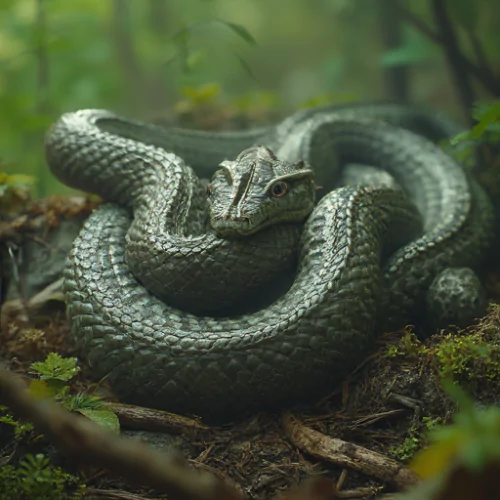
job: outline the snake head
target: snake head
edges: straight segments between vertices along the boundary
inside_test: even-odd
[[[218,235],[225,238],[238,237],[249,235],[274,224],[303,222],[314,208],[315,198],[315,187],[313,171],[302,161],[291,163],[278,159],[271,150],[264,146],[255,146],[240,153],[236,160],[221,162],[221,168],[214,175],[208,189],[211,226]]]

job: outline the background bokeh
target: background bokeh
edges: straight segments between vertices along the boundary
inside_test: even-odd
[[[459,120],[465,119],[455,89],[450,79],[442,49],[412,23],[396,15],[393,1],[386,0],[70,0],[0,0],[0,168],[10,173],[24,173],[36,177],[35,191],[38,196],[69,191],[51,177],[44,163],[42,134],[58,116],[66,111],[89,107],[104,107],[138,118],[186,126],[211,129],[240,128],[272,121],[300,107],[353,100],[395,99],[416,102],[444,111]],[[470,36],[472,25],[492,69],[500,68],[500,2],[496,0],[447,2],[465,52],[474,56],[474,38]],[[433,30],[433,21],[427,0],[402,0],[398,3],[418,21]]]

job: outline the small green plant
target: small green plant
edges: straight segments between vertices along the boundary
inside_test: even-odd
[[[423,417],[421,422],[425,425],[427,432],[432,432],[441,428],[444,422],[442,418],[440,417],[433,418],[431,417]]]
[[[45,361],[32,363],[31,368],[33,370],[39,375],[41,380],[58,380],[66,382],[72,379],[80,370],[76,363],[77,363],[77,359],[73,357],[69,358],[64,358],[56,353],[49,353]]]
[[[390,454],[397,460],[403,462],[407,462],[412,459],[415,455],[427,442],[427,434],[441,427],[443,420],[439,417],[435,418],[429,417],[423,417],[421,424],[411,427],[408,435],[400,445],[393,447],[389,449]]]
[[[20,174],[13,174],[11,175],[0,171],[0,213],[7,215],[12,215],[20,212],[26,208],[31,198],[31,192],[34,182],[34,178],[32,177]]]
[[[473,117],[477,120],[477,124],[470,130],[459,134],[448,141],[444,145],[447,150],[460,161],[469,164],[474,160],[474,151],[476,146],[483,144],[497,144],[500,140],[500,100],[484,103],[476,103],[476,107],[473,111]]]
[[[424,478],[436,475],[442,472],[449,466],[460,462],[469,470],[478,472],[485,467],[487,463],[500,460],[500,408],[496,406],[491,406],[484,409],[477,407],[472,399],[457,385],[450,378],[443,380],[443,386],[449,395],[459,406],[459,410],[453,417],[451,425],[441,426],[433,430],[430,434],[431,445],[417,454],[412,464],[412,468]]]
[[[19,463],[17,468],[11,465],[7,465],[0,468],[0,500],[76,500],[82,498],[85,487],[77,477],[65,472],[61,468],[53,466],[50,460],[42,454],[33,455],[28,453]]]
[[[101,426],[113,432],[118,433],[120,428],[117,416],[111,411],[103,407],[102,401],[96,396],[84,392],[74,395],[70,393],[70,387],[68,383],[79,371],[76,358],[64,358],[56,353],[50,353],[44,361],[33,363],[30,368],[41,378],[31,381],[29,390],[32,395],[38,398],[51,398],[58,402],[70,411],[81,413]]]
[[[410,329],[405,329],[403,335],[398,338],[395,342],[389,344],[386,351],[382,356],[389,359],[391,358],[404,357],[416,359],[428,353],[428,349],[417,337]]]
[[[481,410],[468,395],[450,379],[444,379],[443,386],[450,398],[458,404],[459,410],[453,417],[450,425],[440,426],[429,434],[430,445],[418,452],[410,463],[410,467],[423,479],[421,484],[408,492],[397,495],[398,500],[409,500],[461,498],[498,498],[498,466],[500,462],[500,408],[494,405]]]
[[[421,440],[417,432],[411,430],[410,433],[399,446],[393,447],[389,449],[390,454],[397,460],[402,462],[406,462],[412,459],[421,446]]]
[[[18,420],[10,413],[8,411],[7,407],[4,406],[0,406],[0,424],[5,424],[11,426],[14,432],[16,440],[29,439],[33,434],[34,428],[32,423],[28,422],[22,422]]]

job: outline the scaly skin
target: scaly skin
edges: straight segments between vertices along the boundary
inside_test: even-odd
[[[327,190],[333,174],[344,162],[369,163],[386,170],[410,197],[401,192],[382,188],[344,188],[325,194],[302,228],[298,269],[290,289],[269,306],[240,316],[222,317],[195,316],[161,301],[135,279],[125,257],[126,234],[131,226],[160,221],[180,252],[191,253],[189,236],[180,237],[179,225],[147,210],[159,206],[155,191],[143,186],[158,186],[159,174],[178,190],[185,173],[188,179],[184,189],[192,193],[192,203],[202,205],[194,174],[177,158],[159,148],[156,139],[145,144],[137,137],[147,131],[107,112],[87,111],[66,115],[52,128],[46,141],[50,167],[64,182],[103,195],[106,199],[134,209],[133,224],[128,210],[109,203],[94,211],[74,245],[65,273],[65,290],[73,340],[99,376],[107,375],[119,395],[132,402],[171,410],[227,418],[244,412],[278,407],[325,393],[361,361],[373,344],[376,324],[402,326],[424,312],[426,293],[434,279],[451,267],[478,267],[491,240],[491,205],[482,191],[455,162],[433,144],[409,132],[384,123],[340,117],[329,111],[293,116],[265,133],[279,158],[290,162],[302,159],[313,165]],[[280,242],[279,224],[249,237]],[[182,219],[204,235],[210,232],[195,215]],[[226,244],[217,259],[234,250],[234,240]],[[211,276],[216,279],[225,262],[218,262]],[[215,156],[233,158],[214,146]],[[400,115],[413,113],[401,107]],[[189,132],[182,132],[189,143]],[[423,217],[423,234],[419,216]]]
[[[388,102],[367,103],[363,102],[306,109],[297,112],[277,125],[232,132],[212,132],[182,129],[173,127],[165,128],[115,116],[100,120],[101,129],[123,137],[127,137],[174,153],[184,159],[187,164],[194,168],[199,177],[210,177],[222,161],[236,158],[241,151],[255,144],[264,144],[274,150],[278,149],[293,133],[299,123],[303,123],[312,117],[329,116],[333,114],[346,118],[357,118],[361,117],[387,121],[392,124],[415,132],[436,142],[458,134],[464,130],[445,115],[420,107],[404,105]]]

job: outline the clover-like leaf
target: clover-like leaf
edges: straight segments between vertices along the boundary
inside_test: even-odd
[[[38,374],[42,380],[55,379],[55,380],[68,381],[76,375],[81,370],[77,365],[77,357],[64,358],[56,353],[50,353],[44,361],[32,363],[30,367]]]

